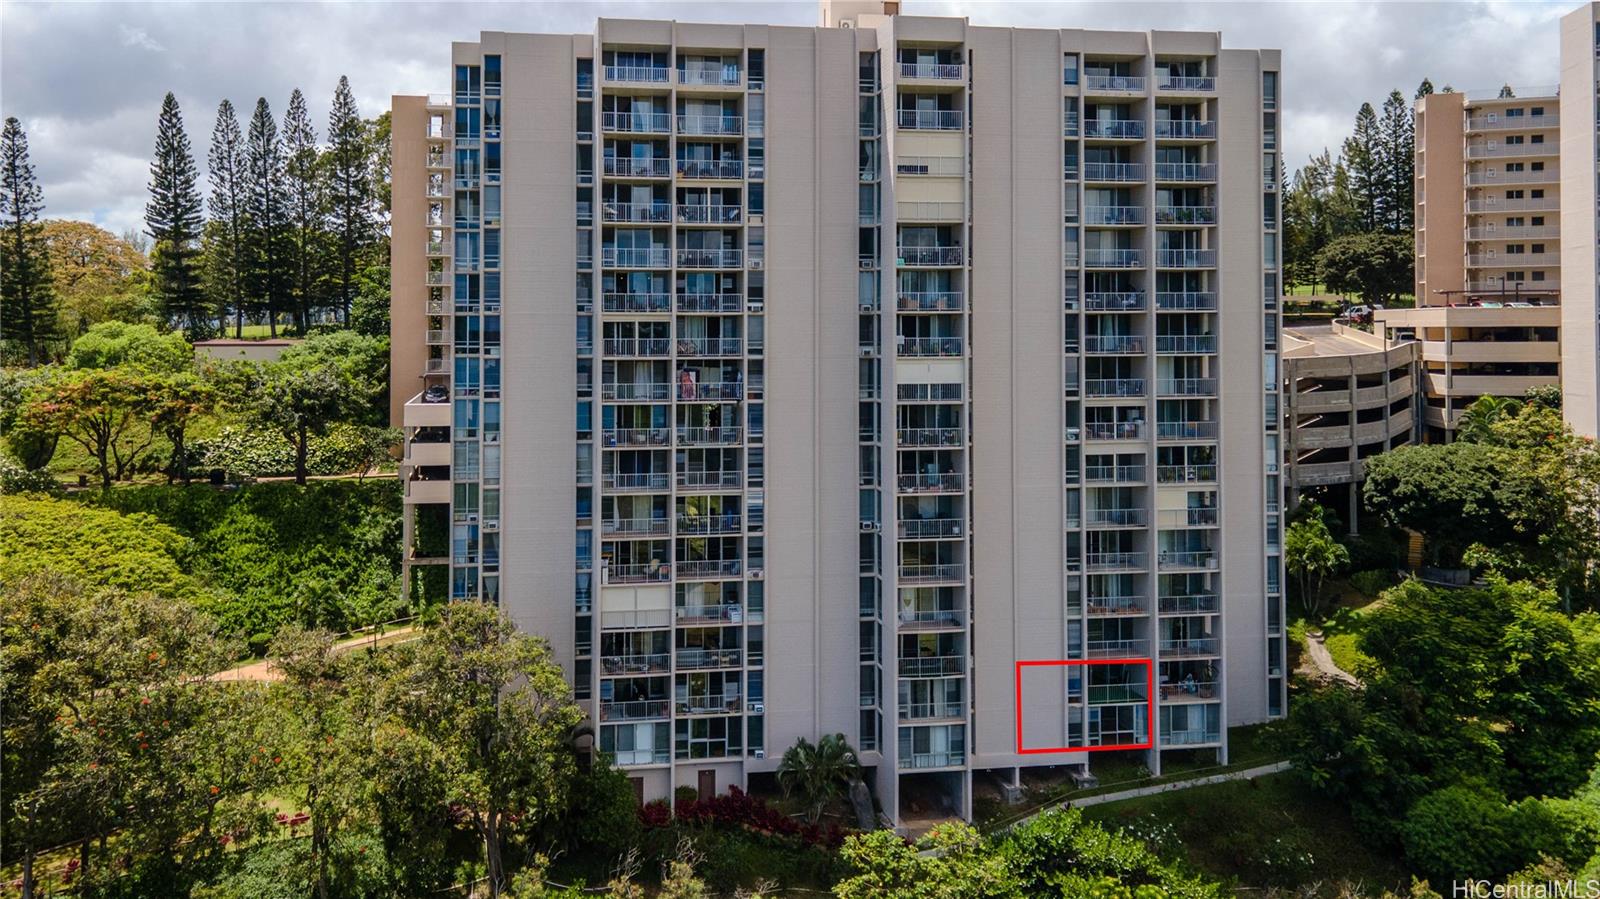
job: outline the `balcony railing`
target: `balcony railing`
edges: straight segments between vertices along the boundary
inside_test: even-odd
[[[1215,354],[1218,348],[1215,335],[1156,335],[1156,352],[1163,354]]]
[[[964,79],[964,65],[959,63],[948,64],[930,63],[900,63],[898,69],[900,77],[904,79],[912,79],[958,81]]]
[[[623,133],[642,133],[665,134],[670,133],[671,115],[664,112],[608,112],[602,112],[602,130]]]
[[[1128,139],[1132,140],[1143,139],[1145,135],[1145,121],[1137,119],[1102,119],[1088,118],[1083,121],[1082,130],[1085,138],[1096,139]]]
[[[678,696],[673,704],[680,715],[700,715],[709,714],[724,715],[739,712],[743,702],[742,696],[722,693],[697,693]]]
[[[1217,165],[1210,163],[1166,163],[1156,162],[1154,169],[1155,181],[1180,182],[1211,182],[1217,180]]]
[[[665,582],[670,578],[671,566],[657,562],[647,564],[619,565],[608,565],[604,570],[604,583],[615,584]]]
[[[734,534],[742,531],[742,516],[736,513],[726,513],[718,515],[678,515],[676,533],[684,535]]]
[[[736,668],[742,666],[743,653],[739,648],[724,649],[679,648],[675,652],[677,670],[691,669],[698,670],[720,668]]]
[[[1214,139],[1216,135],[1216,122],[1209,120],[1157,120],[1154,125],[1154,134],[1157,139],[1190,140]]]
[[[742,621],[744,617],[742,605],[734,604],[718,604],[699,606],[680,606],[675,608],[675,620],[681,625],[700,625],[730,622],[737,623]]]
[[[1485,187],[1510,184],[1538,184],[1555,183],[1560,181],[1560,171],[1551,169],[1512,171],[1491,170],[1470,172],[1465,177],[1467,187]]]
[[[1082,79],[1082,87],[1087,92],[1111,91],[1116,92],[1130,92],[1141,93],[1145,91],[1147,82],[1144,76],[1119,75],[1083,74]]]
[[[1512,253],[1468,254],[1466,265],[1470,268],[1508,268],[1554,266],[1561,264],[1561,254],[1553,252],[1543,253]]]
[[[740,116],[722,115],[686,114],[677,116],[677,132],[682,135],[712,136],[723,135],[740,135],[743,130],[743,120]]]
[[[676,168],[679,177],[689,179],[726,180],[738,180],[743,178],[743,162],[739,160],[709,160],[679,159]]]
[[[605,202],[602,206],[602,220],[608,222],[647,223],[668,223],[671,217],[671,207],[665,203],[627,203]]]
[[[670,159],[666,157],[604,157],[603,162],[603,173],[609,176],[630,177],[664,178],[670,175]]]
[[[627,446],[666,446],[670,441],[670,431],[666,428],[611,428],[602,430],[603,445],[610,447]]]
[[[668,82],[670,75],[670,69],[664,66],[620,66],[608,65],[603,68],[603,79],[612,82],[661,84]]]
[[[1216,90],[1216,81],[1214,77],[1208,76],[1180,76],[1163,74],[1156,77],[1157,90],[1181,92],[1210,92]]]
[[[901,474],[896,477],[899,491],[905,493],[937,493],[958,492],[963,490],[964,477],[958,473],[923,473],[919,474]]]
[[[1083,178],[1087,181],[1116,182],[1143,182],[1146,178],[1146,167],[1141,163],[1101,162],[1088,162],[1083,164]]]
[[[605,293],[603,297],[603,308],[605,312],[622,313],[663,313],[671,310],[671,295],[666,293]]]
[[[1084,381],[1084,389],[1087,396],[1094,397],[1143,397],[1146,393],[1146,380],[1142,378],[1119,378],[1115,379],[1089,379]]]
[[[722,224],[737,225],[742,221],[743,207],[737,205],[715,204],[680,204],[677,208],[677,218],[680,223],[697,224]]]
[[[677,298],[677,307],[679,312],[742,312],[744,305],[743,295],[736,293],[678,293]]]
[[[1084,309],[1093,312],[1127,312],[1142,311],[1146,310],[1147,294],[1143,291],[1125,291],[1115,292],[1091,291],[1084,295]]]
[[[966,658],[961,655],[949,655],[945,656],[922,656],[898,659],[898,670],[901,677],[925,678],[958,675],[964,673]]]
[[[670,670],[670,657],[667,653],[651,654],[624,653],[616,654],[601,652],[601,674],[607,676],[632,675],[663,672]]]
[[[1132,465],[1087,465],[1084,469],[1084,480],[1089,483],[1136,483],[1143,482],[1146,478],[1146,469],[1144,465],[1136,464]]]
[[[606,267],[635,268],[665,268],[670,266],[670,250],[666,248],[626,248],[604,247],[602,251],[601,264]]]
[[[1131,508],[1090,509],[1085,514],[1085,521],[1089,527],[1118,527],[1141,526],[1146,525],[1148,518],[1147,511],[1142,508]]]
[[[681,356],[699,357],[718,356],[738,356],[743,354],[743,341],[739,338],[680,338],[676,341],[677,353]]]
[[[1143,656],[1147,654],[1147,641],[1141,638],[1128,639],[1085,640],[1085,653],[1092,658],[1117,658]]]
[[[679,579],[693,579],[697,580],[735,578],[740,576],[742,565],[739,559],[726,559],[722,560],[705,560],[681,561],[674,564],[673,569]]]
[[[665,700],[641,700],[643,701],[599,702],[599,713],[601,721],[641,720],[669,717],[669,703]]]
[[[1155,222],[1160,225],[1214,225],[1217,221],[1217,210],[1215,206],[1188,205],[1170,205],[1166,206],[1157,206],[1155,212]]]
[[[613,518],[601,520],[602,534],[608,536],[664,535],[668,533],[669,524],[667,518],[642,517],[640,518]]]
[[[1083,211],[1083,223],[1089,225],[1143,225],[1145,218],[1143,206],[1088,206]]]
[[[1206,268],[1215,267],[1217,263],[1217,254],[1216,250],[1198,249],[1156,249],[1156,265],[1160,268]]]
[[[1540,198],[1507,199],[1496,197],[1473,198],[1468,200],[1467,208],[1468,214],[1475,214],[1528,211],[1551,211],[1559,209],[1559,197],[1549,196]]]
[[[717,63],[706,63],[680,66],[677,70],[678,83],[686,85],[709,86],[738,86],[741,82],[741,72],[737,66]]]
[[[1167,378],[1158,380],[1157,389],[1157,395],[1163,397],[1215,396],[1217,391],[1217,382],[1215,378]]]
[[[954,131],[963,129],[963,113],[959,110],[927,110],[900,109],[895,113],[898,127],[905,130]]]
[[[1194,311],[1215,311],[1217,307],[1217,294],[1212,291],[1189,291],[1185,292],[1156,292],[1156,309],[1161,310]]]
[[[1067,110],[1063,112],[1063,137],[1075,137],[1079,135],[1081,126],[1080,119],[1078,112],[1071,110]]]
[[[1194,594],[1161,596],[1158,602],[1158,611],[1162,614],[1201,614],[1218,612],[1220,608],[1220,599],[1217,593],[1198,593]]]
[[[962,310],[963,294],[959,291],[902,291],[897,293],[897,307],[900,311],[953,312]]]
[[[1162,731],[1160,741],[1162,746],[1187,746],[1221,742],[1221,735],[1219,731],[1201,730],[1184,730],[1182,731]]]
[[[941,701],[925,702],[907,702],[901,701],[898,710],[898,719],[902,721],[915,721],[962,718],[966,715],[966,703]]]
[[[1088,268],[1137,268],[1145,265],[1142,250],[1115,248],[1109,249],[1101,248],[1089,248],[1084,251],[1084,265]]]
[[[679,444],[687,446],[708,445],[734,445],[742,442],[743,428],[734,426],[724,427],[677,427],[677,439]]]
[[[602,473],[602,487],[611,490],[622,490],[667,491],[669,482],[669,475],[664,472],[649,472],[645,473]]]
[[[1092,354],[1143,354],[1146,350],[1145,338],[1141,335],[1109,335],[1091,334],[1083,338],[1084,352]]]
[[[1554,239],[1560,236],[1559,226],[1554,225],[1538,226],[1506,227],[1502,226],[1490,227],[1473,227],[1468,229],[1466,238],[1470,241],[1487,241],[1537,239]]]
[[[1148,553],[1141,551],[1111,552],[1096,552],[1092,551],[1086,554],[1086,565],[1091,570],[1140,569],[1148,568]]]
[[[611,356],[628,356],[661,357],[670,355],[671,341],[666,338],[604,338],[603,345],[605,354]]]
[[[1157,421],[1157,440],[1216,439],[1219,432],[1218,423],[1214,421]]]
[[[739,487],[743,481],[742,472],[735,470],[712,470],[678,471],[676,480],[679,487],[688,488],[700,488]]]
[[[897,335],[896,342],[896,355],[903,357],[958,357],[963,355],[963,343],[960,337],[920,337],[904,338]]]
[[[898,537],[912,539],[959,537],[966,533],[965,519],[953,518],[907,519],[902,518],[898,525]]]
[[[1082,433],[1085,438],[1092,440],[1143,440],[1147,433],[1145,422],[1089,422],[1083,425]]]
[[[1085,606],[1087,614],[1093,616],[1121,616],[1146,614],[1148,610],[1146,606],[1144,597],[1135,595],[1124,596],[1091,596],[1086,599]]]
[[[677,252],[677,263],[680,268],[708,269],[729,268],[738,268],[742,266],[743,254],[741,249],[703,249],[679,248]]]
[[[681,400],[716,400],[735,401],[743,398],[742,384],[737,381],[723,381],[717,382],[702,381],[691,384],[679,384],[677,398]]]
[[[1475,144],[1467,146],[1467,159],[1474,159],[1538,156],[1557,156],[1559,152],[1559,143],[1554,141],[1548,142],[1506,144],[1494,146],[1483,144]]]
[[[896,434],[899,445],[904,448],[915,447],[959,447],[963,441],[962,429],[958,427],[907,427],[897,429]]]
[[[1217,478],[1217,467],[1213,464],[1202,464],[1198,465],[1157,465],[1157,479],[1159,483],[1198,483],[1215,482]]]
[[[931,565],[903,564],[898,567],[898,578],[901,585],[947,583],[958,583],[964,579],[964,567],[959,564],[935,564]]]
[[[1217,638],[1204,638],[1170,639],[1164,638],[1159,641],[1158,647],[1161,654],[1165,656],[1202,656],[1219,654],[1221,641]]]
[[[898,757],[898,768],[904,770],[916,770],[960,766],[965,764],[965,754],[960,751],[945,751],[943,752],[931,752],[903,754]]]
[[[909,266],[959,266],[964,264],[965,258],[962,246],[898,246],[896,250],[897,264]]]
[[[1470,117],[1467,122],[1468,131],[1483,130],[1532,130],[1557,128],[1560,123],[1558,114],[1543,114],[1506,117],[1496,116]]]
[[[1158,557],[1158,565],[1161,570],[1192,568],[1203,568],[1208,569],[1216,566],[1216,555],[1214,550],[1203,549],[1201,550],[1162,550]]]

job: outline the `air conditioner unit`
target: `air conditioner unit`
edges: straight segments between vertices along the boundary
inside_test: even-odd
[[[759,259],[749,259],[748,269],[758,271],[763,269],[764,261]]]
[[[748,707],[749,712],[755,714],[764,714],[764,703],[751,703]]]
[[[864,357],[869,357],[875,354],[877,348],[870,346],[862,346],[858,349],[860,350],[860,355]]]
[[[747,304],[747,312],[752,313],[759,313],[764,311],[764,301],[753,301],[748,303]]]
[[[753,568],[749,570],[750,580],[760,580],[764,579],[764,569],[758,568]]]
[[[765,759],[765,753],[763,749],[756,749],[751,752],[754,759]]]

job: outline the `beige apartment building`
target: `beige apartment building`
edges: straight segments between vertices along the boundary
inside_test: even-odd
[[[650,801],[686,785],[708,794],[770,776],[795,740],[840,732],[859,750],[881,808],[894,821],[970,813],[974,786],[1011,785],[1039,765],[1093,769],[1100,750],[1133,746],[1156,771],[1173,752],[1227,753],[1227,727],[1281,717],[1286,707],[1281,563],[1278,327],[1280,68],[1277,52],[1223,48],[1219,34],[974,27],[962,19],[897,16],[894,3],[831,2],[819,28],[601,19],[592,35],[486,33],[453,47],[452,94],[393,99],[393,417],[406,431],[407,576],[447,582],[452,598],[492,600],[552,645],[607,752]],[[426,529],[449,529],[449,551],[420,548]]]
[[[1416,103],[1416,309],[1379,311],[1378,326],[1389,343],[1412,340],[1420,342],[1424,435],[1430,441],[1449,440],[1463,410],[1481,395],[1520,397],[1531,387],[1560,384],[1566,397],[1567,417],[1578,432],[1596,434],[1596,74],[1600,4],[1590,3],[1566,16],[1561,23],[1561,84],[1557,87],[1431,94]]]

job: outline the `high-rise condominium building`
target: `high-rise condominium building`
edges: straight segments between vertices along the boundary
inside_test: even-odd
[[[858,751],[888,815],[970,814],[973,781],[1014,783],[1027,766],[1092,765],[1098,748],[1137,747],[1155,770],[1172,751],[1227,752],[1227,727],[1281,716],[1285,706],[1278,469],[1279,54],[1222,48],[1218,34],[979,28],[961,19],[894,16],[894,3],[832,2],[820,28],[601,19],[593,35],[487,33],[454,46],[451,96],[395,98],[393,125],[394,419],[405,427],[408,540],[447,527],[449,551],[421,549],[407,573],[446,582],[452,598],[497,601],[525,629],[547,636],[608,752],[649,800],[686,786],[713,793],[773,771],[795,740],[841,732]]]
[[[1521,397],[1529,387],[1561,385],[1568,421],[1581,433],[1595,436],[1597,412],[1596,375],[1596,79],[1600,48],[1600,4],[1588,3],[1561,20],[1561,85],[1540,88],[1438,93],[1420,98],[1416,106],[1416,309],[1379,311],[1378,321],[1388,340],[1420,340],[1425,400],[1422,423],[1428,440],[1448,440],[1465,408],[1482,395]]]

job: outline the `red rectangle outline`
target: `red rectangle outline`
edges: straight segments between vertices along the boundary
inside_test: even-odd
[[[1154,734],[1156,723],[1154,696],[1154,666],[1152,658],[1120,658],[1116,659],[1061,659],[1019,660],[1015,662],[1015,694],[1016,750],[1018,754],[1037,754],[1149,749],[1154,746]],[[1148,730],[1150,739],[1144,743],[1103,746],[1025,748],[1023,744],[1022,697],[1022,675],[1024,667],[1061,667],[1121,664],[1143,664],[1147,671]]]

